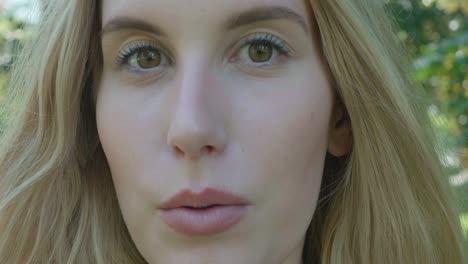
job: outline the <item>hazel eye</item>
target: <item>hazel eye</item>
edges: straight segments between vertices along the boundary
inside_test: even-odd
[[[275,65],[281,64],[284,58],[290,57],[291,51],[292,51],[285,41],[269,33],[255,33],[248,36],[246,39],[242,40],[235,54],[230,57],[230,62],[238,63],[250,67],[257,67],[265,69],[269,67],[273,67]]]
[[[273,49],[272,44],[259,42],[255,42],[257,43],[251,43],[249,49],[249,55],[250,59],[254,62],[265,62],[269,60],[270,60],[273,55]]]
[[[162,73],[171,63],[171,59],[167,56],[167,52],[160,45],[150,41],[137,41],[129,44],[123,49],[120,51],[115,63],[121,68],[133,73],[143,74],[156,73]]]
[[[161,55],[159,51],[148,49],[142,49],[129,57],[129,64],[131,65],[135,65],[143,69],[149,69],[157,67],[161,64]]]

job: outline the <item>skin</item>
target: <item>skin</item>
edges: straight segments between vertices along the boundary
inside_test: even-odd
[[[104,66],[98,94],[97,115],[98,132],[112,175],[122,214],[135,245],[149,263],[178,263],[183,264],[222,263],[263,263],[300,264],[306,230],[313,217],[319,193],[326,152],[340,157],[351,151],[350,122],[339,122],[345,115],[345,109],[334,97],[335,92],[329,81],[329,73],[317,48],[317,40],[311,32],[311,14],[302,0],[261,0],[201,0],[197,1],[179,0],[103,0],[102,26],[117,16],[136,18],[161,28],[168,35],[163,37],[144,31],[130,28],[106,33],[102,39]],[[157,208],[162,202],[184,188],[202,189],[207,186],[224,187],[249,199],[253,205],[240,223],[225,232],[210,236],[188,236],[177,233],[160,218]],[[145,74],[134,73],[128,68],[114,64],[119,52],[131,42],[142,40],[160,43],[172,58],[172,63],[152,68]],[[226,18],[257,6],[286,6],[304,18],[306,31],[297,23],[286,19],[277,19],[258,22],[226,31],[220,29]],[[282,39],[294,52],[288,57],[275,52],[265,67],[261,67],[245,55],[250,46],[240,47],[236,44],[253,32],[266,32]]]

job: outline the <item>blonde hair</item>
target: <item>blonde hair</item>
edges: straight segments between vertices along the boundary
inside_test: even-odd
[[[402,44],[397,40],[393,23],[386,14],[382,1],[368,0],[311,0],[308,4],[312,7],[315,35],[325,62],[330,70],[337,93],[347,108],[353,131],[353,150],[345,159],[327,156],[318,206],[307,232],[303,253],[303,263],[463,263],[463,256],[460,224],[454,206],[445,171],[437,155],[437,147],[420,93],[420,87],[408,78],[409,65]],[[102,61],[99,34],[101,19],[100,1],[57,1],[47,1],[37,38],[26,47],[14,66],[9,84],[9,122],[0,143],[0,263],[146,263],[133,243],[121,215],[109,168],[98,138],[95,116],[96,91],[100,80]]]

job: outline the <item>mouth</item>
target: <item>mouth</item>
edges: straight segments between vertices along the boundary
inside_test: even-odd
[[[211,188],[207,188],[198,193],[192,191],[187,189],[181,191],[171,198],[162,203],[159,209],[159,213],[162,219],[175,231],[183,235],[194,236],[210,235],[223,232],[237,225],[248,214],[250,206],[250,201],[246,198],[240,196],[223,190]]]
[[[159,209],[163,210],[181,208],[204,209],[216,206],[227,205],[233,206],[236,205],[246,205],[250,203],[247,199],[235,194],[223,190],[211,188],[205,188],[202,192],[198,193],[191,191],[193,190],[185,189],[179,192],[174,196],[164,202],[160,205]]]
[[[211,206],[199,207],[184,206],[176,208],[161,210],[159,212],[162,219],[170,227],[175,231],[181,234],[189,236],[205,236],[223,232],[231,228],[240,223],[243,218],[247,216],[250,206],[246,205],[209,205]]]

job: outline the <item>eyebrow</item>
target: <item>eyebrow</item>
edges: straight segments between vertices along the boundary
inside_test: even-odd
[[[121,30],[131,29],[135,29],[150,32],[156,35],[166,36],[166,33],[162,29],[157,26],[149,24],[144,21],[123,16],[117,17],[108,22],[103,28],[99,34],[101,38],[105,35],[109,33]]]
[[[259,7],[243,12],[228,19],[224,26],[224,30],[231,30],[235,28],[254,23],[263,21],[272,20],[284,19],[289,20],[298,24],[302,27],[304,31],[308,32],[307,24],[304,18],[300,15],[294,11],[286,7],[280,6],[271,6],[269,7]]]
[[[280,6],[272,6],[268,7],[257,7],[240,13],[229,18],[224,24],[222,28],[227,31],[243,26],[263,21],[285,19],[296,23],[308,34],[308,28],[305,19],[300,15],[294,11],[286,7]],[[120,16],[113,19],[105,25],[99,34],[101,38],[106,34],[120,30],[135,29],[149,32],[161,36],[168,36],[160,27],[148,23],[144,21],[124,16]]]

